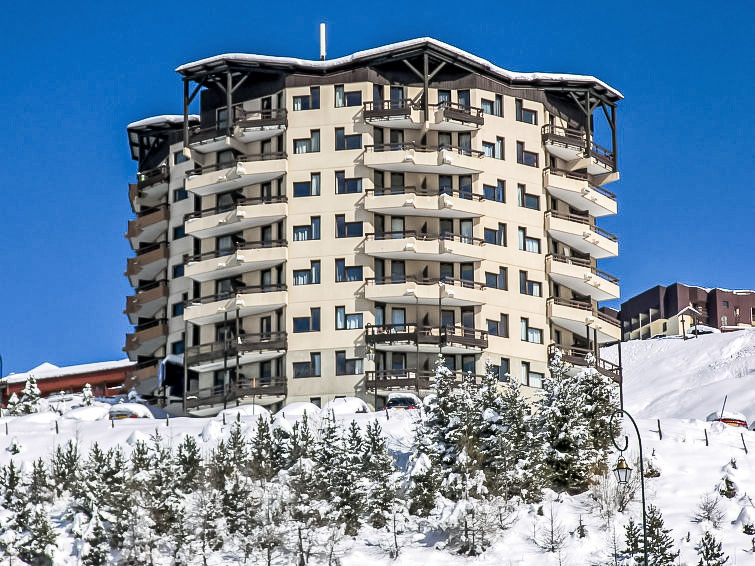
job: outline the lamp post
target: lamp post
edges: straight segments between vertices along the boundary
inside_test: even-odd
[[[645,500],[644,471],[643,454],[641,438],[636,422],[630,414],[624,409],[617,409],[611,416],[609,424],[611,439],[616,449],[620,450],[620,455],[616,466],[613,471],[617,481],[621,485],[627,484],[632,474],[632,470],[627,463],[623,456],[623,452],[628,448],[629,441],[627,436],[624,436],[624,440],[623,447],[617,443],[613,425],[615,417],[626,415],[631,422],[636,432],[639,448],[639,458],[641,493],[642,512],[643,524],[643,543],[644,565],[648,566],[647,535]]]

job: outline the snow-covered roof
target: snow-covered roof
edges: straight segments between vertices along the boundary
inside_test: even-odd
[[[129,367],[136,363],[124,358],[123,360],[92,363],[63,367],[59,367],[47,362],[45,362],[27,372],[11,374],[0,379],[4,383],[21,383],[26,381],[31,373],[38,380],[62,377],[66,376],[96,372]]]
[[[176,68],[176,72],[187,75],[200,70],[228,63],[295,67],[300,70],[325,72],[345,65],[358,63],[362,61],[401,50],[427,45],[447,53],[463,62],[474,65],[491,74],[507,81],[524,82],[576,82],[601,87],[618,99],[624,98],[619,91],[593,76],[558,73],[527,73],[511,71],[497,66],[489,61],[446,43],[430,37],[421,37],[361,51],[342,57],[323,61],[255,54],[235,53],[222,54],[187,63]]]
[[[179,126],[183,124],[184,116],[182,115],[162,115],[154,116],[130,123],[127,127],[128,130],[141,129],[158,126]],[[189,122],[199,122],[200,117],[192,113],[189,117]]]

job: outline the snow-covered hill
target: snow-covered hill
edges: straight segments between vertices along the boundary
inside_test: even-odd
[[[640,418],[691,418],[704,420],[708,414],[721,409],[724,397],[728,395],[726,409],[746,414],[749,423],[755,419],[755,329],[729,333],[704,335],[686,340],[675,337],[622,343],[622,362],[624,369],[624,396],[625,406],[629,412]],[[607,360],[618,361],[617,345],[604,350],[603,355]]]

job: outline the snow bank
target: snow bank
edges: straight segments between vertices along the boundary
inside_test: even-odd
[[[111,409],[110,405],[102,403],[97,403],[96,405],[80,407],[70,410],[63,414],[62,418],[70,420],[91,422],[108,418]]]
[[[259,405],[252,404],[248,405],[242,405],[238,407],[229,408],[222,411],[215,417],[215,420],[222,421],[225,415],[225,422],[230,423],[234,422],[238,419],[242,420],[251,420],[256,422],[260,416],[268,419],[272,418],[270,412],[265,408]]]
[[[292,420],[298,420],[303,417],[304,414],[307,414],[308,418],[319,418],[321,409],[312,403],[306,402],[294,402],[286,405],[274,415],[277,417],[281,415],[287,419]]]
[[[131,417],[152,419],[153,417],[152,413],[147,406],[137,403],[118,403],[120,404],[113,405],[109,407],[109,412],[112,417],[120,414],[125,414]]]
[[[354,397],[344,397],[335,399],[327,403],[321,412],[321,415],[326,416],[332,413],[337,416],[341,416],[349,414],[362,413],[366,413],[370,412],[369,406],[361,399]]]

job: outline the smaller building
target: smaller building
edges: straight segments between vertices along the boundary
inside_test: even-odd
[[[46,362],[26,372],[12,374],[0,378],[0,389],[3,407],[13,393],[20,395],[30,374],[35,376],[42,398],[54,393],[65,392],[72,393],[81,391],[85,384],[89,383],[95,396],[112,396],[124,393],[125,383],[135,363],[127,359],[122,360],[102,362],[62,367]]]
[[[702,331],[712,328],[717,330],[726,331],[755,326],[755,290],[732,290],[685,285],[678,282],[668,286],[658,285],[625,301],[621,306],[619,317],[622,327],[622,340],[642,339],[657,336],[683,335],[691,329]]]

